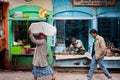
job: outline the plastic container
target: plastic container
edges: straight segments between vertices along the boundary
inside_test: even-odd
[[[12,54],[17,55],[22,54],[22,46],[17,45],[13,45],[12,48]]]

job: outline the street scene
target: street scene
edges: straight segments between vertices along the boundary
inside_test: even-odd
[[[0,80],[120,80],[120,0],[0,0]]]

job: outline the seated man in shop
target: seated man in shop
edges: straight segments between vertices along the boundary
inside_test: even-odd
[[[72,42],[70,46],[70,47],[67,48],[63,50],[63,52],[67,52],[73,54],[78,54],[83,55],[86,51],[81,41],[82,40],[77,40],[76,37],[72,37]]]

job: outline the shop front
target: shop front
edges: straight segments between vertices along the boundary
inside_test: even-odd
[[[57,0],[52,0],[53,4],[53,12],[54,10],[53,19],[53,23],[55,27],[56,25],[57,30],[57,34],[55,38],[55,42],[54,53],[55,57],[54,58],[54,66],[59,67],[89,67],[90,59],[90,58],[84,55],[79,55],[67,53],[64,53],[63,50],[70,45],[72,36],[76,35],[77,39],[81,40],[85,48],[89,55],[91,53],[92,49],[93,38],[90,36],[89,31],[93,28],[97,30],[98,30],[99,34],[105,38],[106,44],[108,48],[112,46],[112,48],[114,44],[115,47],[111,49],[107,51],[111,51],[110,55],[109,57],[109,52],[105,57],[105,66],[108,68],[120,68],[120,56],[119,47],[120,49],[119,40],[120,35],[119,22],[119,1],[116,1],[116,6],[114,3],[114,6],[111,6],[111,3],[108,3],[108,6],[101,3],[103,5],[100,5],[96,4],[96,6],[91,5],[92,4],[92,0],[89,4],[88,6],[87,3],[83,5],[77,5],[77,2],[76,5],[78,6],[72,5],[76,3],[73,3],[73,1],[78,1],[76,0],[64,0],[57,2]],[[115,54],[115,51],[117,48],[117,52]],[[111,44],[110,40],[113,41]],[[98,1],[95,1],[93,1],[94,3]],[[104,1],[100,1],[103,2],[104,4]],[[84,0],[82,1],[85,2]],[[113,49],[115,50],[111,50]],[[111,40],[112,39],[114,40]],[[116,43],[113,43],[114,42]]]
[[[72,42],[71,43],[73,35],[74,36],[79,40],[81,40],[84,47],[87,53],[89,54],[90,50],[91,50],[91,46],[90,45],[92,40],[90,35],[89,37],[89,30],[94,27],[95,29],[96,27],[96,17],[95,10],[93,8],[87,7],[73,7],[71,2],[69,0],[57,3],[55,0],[53,2],[54,10],[53,8],[54,13],[53,18],[53,25],[56,26],[57,30],[57,33],[55,42],[54,53],[55,54],[54,61],[54,66],[63,67],[88,67],[90,62],[90,58],[85,55],[78,55],[80,54],[74,55],[74,53],[67,53],[63,51],[65,48],[69,47]]]
[[[102,7],[98,8],[97,12],[98,14],[97,18],[98,20],[98,31],[101,36],[103,36],[106,42],[106,44],[108,48],[108,53],[107,51],[106,56],[105,63],[106,67],[111,68],[120,68],[119,65],[120,67],[120,42],[119,44],[120,40],[120,26],[119,21],[120,23],[120,7],[119,9],[120,2],[118,1],[116,1],[116,5],[112,7]]]
[[[29,36],[27,32],[31,23],[35,22],[39,22],[43,21],[49,23],[51,23],[51,18],[52,12],[45,9],[43,10],[46,10],[49,14],[50,15],[46,17],[42,17],[41,18],[42,14],[40,16],[40,10],[44,9],[43,8],[39,6],[33,5],[22,5],[20,6],[19,6],[9,10],[9,27],[8,25],[9,33],[8,31],[9,37],[9,54],[11,58],[12,63],[14,70],[15,68],[18,69],[31,69],[32,67],[32,60],[35,48],[35,45],[30,41]],[[52,51],[50,46],[51,44],[50,37],[47,37],[47,46],[48,56],[49,54],[48,58],[48,62],[51,66],[52,62]],[[43,14],[44,16],[44,13]]]

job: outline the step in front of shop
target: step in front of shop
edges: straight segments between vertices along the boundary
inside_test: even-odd
[[[72,72],[76,73],[80,73],[82,74],[86,73],[87,74],[89,70],[89,68],[83,68],[69,67],[70,68],[66,67],[55,67],[53,68],[56,72],[60,72],[60,73],[64,72],[69,73],[74,73]],[[114,69],[108,69],[110,73],[120,73],[120,69],[118,68]],[[96,73],[101,73],[99,74],[103,73],[101,69],[99,68],[98,68],[93,72]]]

